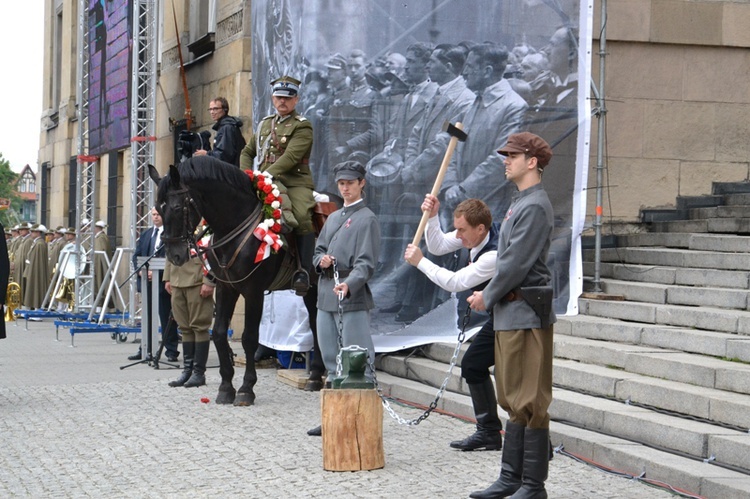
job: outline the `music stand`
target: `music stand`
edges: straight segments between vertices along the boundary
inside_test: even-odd
[[[179,364],[159,360],[163,349],[164,337],[160,345],[156,349],[153,332],[158,330],[160,318],[159,313],[159,294],[163,272],[166,262],[164,257],[139,257],[137,259],[138,268],[147,268],[152,271],[152,278],[149,286],[146,279],[142,280],[141,347],[141,360],[119,367],[123,369],[140,364],[148,364],[159,370],[160,362],[175,368],[180,368]],[[170,318],[162,332],[164,336],[169,329],[169,322],[174,319],[170,313]],[[150,307],[143,306],[150,303]]]

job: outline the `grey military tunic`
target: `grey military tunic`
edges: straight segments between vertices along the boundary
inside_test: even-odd
[[[358,310],[369,310],[375,307],[371,291],[367,283],[374,273],[378,261],[380,246],[380,229],[377,218],[371,210],[362,201],[336,211],[329,216],[317,240],[313,261],[316,270],[320,273],[317,309],[328,312],[335,312],[339,309],[337,296],[331,292],[334,286],[333,273],[325,271],[319,267],[322,257],[327,254],[335,256],[341,282],[349,286],[349,295],[341,302],[344,312]]]

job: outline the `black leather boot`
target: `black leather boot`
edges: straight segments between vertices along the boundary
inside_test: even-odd
[[[315,233],[308,233],[310,234],[295,235],[299,263],[299,267],[292,277],[292,287],[295,291],[295,294],[299,296],[305,296],[310,286],[310,279],[309,270],[312,266],[312,261],[315,245]]]
[[[183,386],[187,388],[202,386],[206,384],[205,373],[207,360],[209,351],[210,341],[203,342],[195,342],[195,350],[192,374],[187,382]]]
[[[179,378],[168,383],[170,387],[176,387],[183,386],[190,378],[192,374],[195,348],[195,342],[183,342],[183,356],[184,368]]]
[[[466,451],[471,451],[480,449],[493,450],[500,450],[502,446],[502,425],[497,414],[497,403],[494,386],[491,379],[487,378],[483,383],[475,384],[468,384],[477,423],[475,433],[461,440],[451,442],[450,447]]]
[[[501,464],[501,472],[499,478],[489,487],[482,491],[477,491],[470,494],[470,498],[479,499],[496,499],[508,497],[521,488],[522,482],[524,455],[524,427],[509,421],[506,425],[504,448],[503,448]]]
[[[523,475],[521,488],[510,497],[513,499],[547,499],[548,495],[546,491],[544,483],[547,479],[549,466],[549,429],[537,429],[525,428],[523,462]]]

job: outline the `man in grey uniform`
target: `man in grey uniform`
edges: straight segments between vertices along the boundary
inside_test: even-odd
[[[492,309],[495,334],[495,367],[498,401],[508,414],[500,476],[489,488],[470,494],[472,498],[499,498],[508,496],[545,499],[547,495],[544,484],[549,468],[549,408],[552,398],[553,324],[556,319],[552,306],[551,273],[546,263],[554,224],[552,205],[541,184],[543,170],[552,157],[551,148],[544,139],[527,131],[509,136],[507,144],[497,151],[505,157],[505,178],[518,187],[499,232],[495,275],[482,291],[477,291],[467,300],[474,311]]]

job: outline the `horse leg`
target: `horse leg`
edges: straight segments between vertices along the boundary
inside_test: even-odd
[[[234,404],[237,406],[246,406],[253,405],[255,400],[254,387],[257,381],[257,372],[254,360],[255,353],[258,348],[259,342],[259,326],[263,311],[263,304],[264,296],[262,291],[258,292],[249,293],[245,295],[245,328],[243,332],[242,341],[243,348],[247,359],[242,386],[238,390],[237,397]]]
[[[219,358],[221,382],[216,399],[216,404],[233,404],[236,392],[231,381],[234,375],[233,356],[228,340],[228,329],[236,302],[239,296],[239,292],[220,282],[217,286],[216,293],[216,311],[212,338]]]
[[[305,391],[320,391],[323,387],[323,383],[322,378],[325,368],[318,342],[317,327],[317,301],[318,289],[317,284],[312,284],[306,295],[302,298],[308,312],[310,327],[313,335],[314,343],[314,356],[310,365],[310,374],[308,379],[304,388]]]

